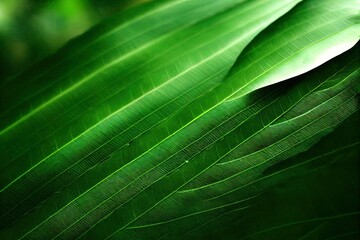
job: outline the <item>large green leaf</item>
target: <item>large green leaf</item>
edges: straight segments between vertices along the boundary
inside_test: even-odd
[[[257,219],[267,198],[275,204],[285,198],[288,190],[273,197],[267,197],[279,183],[307,174],[307,166],[321,160],[311,147],[359,108],[359,45],[319,67],[323,63],[352,47],[359,38],[358,1],[338,2],[329,0],[305,1],[293,7],[298,1],[215,1],[206,4],[201,0],[191,1],[175,1],[150,3],[124,13],[125,21],[101,25],[54,55],[52,63],[44,63],[10,81],[3,99],[7,102],[1,134],[3,160],[1,164],[1,205],[3,238],[18,239],[106,239],[148,239],[205,238],[208,226],[230,224],[234,217]],[[265,223],[258,227],[237,227],[244,237],[257,236],[283,225],[280,220],[267,228]],[[356,146],[358,140],[352,138],[349,146]],[[322,146],[325,156],[330,149]],[[14,99],[16,92],[24,98]],[[117,40],[116,34],[128,39]],[[298,217],[296,213],[290,215],[294,220]],[[312,218],[307,214],[301,221]],[[353,160],[358,155],[351,151]],[[50,65],[48,71],[44,71],[46,64]],[[44,81],[51,76],[52,81]]]

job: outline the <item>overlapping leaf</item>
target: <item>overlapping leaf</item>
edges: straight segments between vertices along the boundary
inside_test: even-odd
[[[4,94],[4,99],[12,103],[6,109],[1,134],[4,150],[1,174],[2,184],[1,198],[3,237],[13,239],[108,239],[186,239],[203,234],[206,227],[217,222],[226,223],[232,217],[250,212],[264,191],[298,173],[297,167],[286,167],[282,170],[270,170],[296,155],[308,149],[358,109],[359,79],[359,65],[358,46],[309,73],[290,79],[316,67],[353,46],[359,38],[358,9],[353,7],[359,1],[349,1],[345,4],[327,0],[302,2],[275,22],[271,23],[294,6],[299,1],[217,1],[203,5],[202,0],[192,1],[175,1],[151,3],[125,13],[131,18],[122,23],[104,25],[107,29],[96,28],[55,55],[48,71],[34,71],[28,82],[22,83],[28,72],[9,82],[10,94]],[[312,161],[309,157],[300,160],[299,166]],[[15,92],[23,95],[24,99],[12,99]],[[265,27],[241,54],[242,49]],[[33,85],[33,88],[24,88],[18,83]],[[230,66],[238,55],[238,59],[229,73]],[[56,190],[60,193],[49,198]],[[51,75],[52,81],[44,82]]]

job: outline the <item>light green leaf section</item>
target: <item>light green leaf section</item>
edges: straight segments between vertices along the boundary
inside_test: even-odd
[[[54,81],[44,85],[35,93],[15,87],[13,91],[23,91],[24,99],[12,101],[0,137],[5,146],[1,171],[1,213],[3,221],[0,238],[9,239],[211,239],[207,234],[218,234],[208,230],[220,226],[218,235],[228,231],[227,225],[239,228],[228,239],[248,238],[261,239],[273,230],[275,239],[284,239],[277,229],[287,229],[291,235],[304,239],[322,235],[333,219],[351,219],[359,214],[356,209],[340,209],[330,213],[327,207],[337,202],[331,198],[329,205],[323,204],[324,213],[307,211],[303,216],[295,209],[285,225],[280,218],[264,218],[264,223],[247,228],[248,221],[260,218],[262,209],[266,209],[266,198],[275,205],[292,195],[291,182],[305,190],[307,184],[294,180],[297,175],[309,179],[321,175],[324,168],[332,169],[339,164],[339,154],[347,151],[346,157],[353,164],[359,142],[357,134],[340,144],[333,141],[333,137],[347,136],[351,125],[358,120],[360,78],[358,45],[349,50],[359,39],[358,0],[344,3],[329,0],[285,1],[219,1],[207,2],[197,1],[164,1],[141,6],[128,21],[97,33],[95,29],[72,44],[94,38],[86,46],[64,48],[69,54],[54,56],[60,63],[51,67],[46,73],[30,78],[29,82],[40,83],[42,78],[53,75]],[[124,42],[116,49],[110,42],[128,31],[140,42]],[[141,26],[150,19],[152,31],[142,33]],[[291,230],[292,225],[310,222],[303,230]],[[86,63],[86,54],[97,57],[95,63]],[[345,120],[351,124],[342,125],[342,130],[331,132]],[[62,71],[65,66],[75,72],[68,75]],[[352,228],[332,234],[349,234]],[[281,184],[285,184],[284,190],[276,191]],[[70,64],[80,60],[83,65]],[[339,184],[336,189],[340,191],[343,185]],[[353,181],[355,173],[347,180]],[[200,16],[197,11],[208,13]],[[11,100],[11,93],[4,98]],[[323,164],[329,158],[329,166]],[[325,147],[334,143],[334,148]]]
[[[237,93],[234,97],[240,96],[259,88],[266,86],[291,78],[308,71],[322,64],[332,58],[349,49],[356,44],[360,36],[360,22],[359,24],[360,1],[347,1],[347,2],[327,0],[328,1],[309,1],[302,3],[307,7],[297,6],[304,9],[297,14],[287,15],[279,20],[279,24],[273,25],[268,28],[264,31],[253,41],[249,45],[239,58],[233,69],[229,80],[234,88],[238,87]],[[269,39],[265,42],[263,39]]]

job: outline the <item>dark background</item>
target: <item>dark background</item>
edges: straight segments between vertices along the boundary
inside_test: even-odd
[[[123,9],[133,6],[144,0],[0,0],[0,83],[19,73],[41,59],[55,51],[70,39],[82,33],[103,19],[116,13]]]

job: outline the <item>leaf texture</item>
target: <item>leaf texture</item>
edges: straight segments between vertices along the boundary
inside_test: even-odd
[[[286,239],[287,235],[302,239],[322,239],[354,233],[353,224],[340,233],[331,231],[333,224],[346,224],[358,216],[359,210],[353,207],[358,194],[352,190],[348,208],[330,209],[341,202],[334,193],[343,193],[344,183],[338,184],[324,172],[329,171],[335,176],[342,176],[347,168],[336,171],[342,153],[347,160],[343,164],[355,164],[358,156],[359,135],[350,131],[359,119],[360,64],[358,39],[360,35],[359,0],[343,2],[330,0],[244,1],[236,0],[214,1],[180,1],[154,1],[129,10],[102,24],[70,43],[49,59],[11,80],[4,86],[3,105],[0,135],[2,150],[0,191],[2,239],[212,239],[219,239],[222,234],[230,239]],[[327,181],[336,187],[327,197],[315,196],[319,209],[313,213],[309,207],[303,214],[296,206],[288,214],[277,207],[285,200],[298,207],[300,194],[293,190],[294,185],[310,196]],[[346,180],[357,187],[356,172],[352,171]],[[307,189],[311,179],[321,178],[316,188]],[[259,221],[258,225],[246,228],[238,226],[250,226],[248,222]],[[263,220],[259,220],[262,212],[269,213]],[[336,138],[346,139],[338,145]],[[278,210],[283,215],[274,217]],[[293,226],[304,226],[302,230]]]

